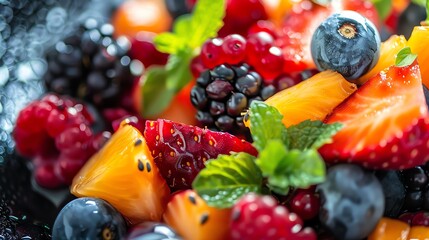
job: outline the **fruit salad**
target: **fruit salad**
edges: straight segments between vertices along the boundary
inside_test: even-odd
[[[213,240],[235,239],[264,240],[358,240],[429,239],[429,49],[429,1],[314,0],[127,0],[116,4],[100,18],[83,14],[69,32],[51,42],[41,53],[45,68],[39,79],[45,92],[19,109],[9,134],[13,139],[14,155],[0,165],[0,239],[122,239],[133,240],[156,239]],[[41,205],[35,221],[27,209],[17,208],[15,201]],[[24,185],[31,183],[31,189],[25,194],[20,194]],[[0,19],[15,5],[0,10]]]

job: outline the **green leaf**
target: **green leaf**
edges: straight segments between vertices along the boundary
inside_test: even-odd
[[[186,44],[183,39],[179,37],[175,34],[169,32],[165,32],[158,35],[154,38],[154,42],[156,46],[157,50],[164,53],[175,54],[182,49],[186,47]]]
[[[410,47],[406,47],[404,48],[398,52],[396,59],[395,65],[399,67],[402,67],[407,66],[413,63],[417,57],[417,55],[412,53]]]
[[[266,144],[269,140],[280,139],[284,144],[288,145],[286,133],[286,128],[282,122],[283,115],[274,107],[270,106],[263,102],[259,101],[253,101],[250,106],[249,113],[250,129],[254,143],[253,143],[256,148],[260,151],[264,149]]]
[[[201,197],[206,201],[208,205],[220,208],[227,208],[233,206],[238,199],[245,194],[251,192],[261,193],[262,175],[260,170],[254,161],[254,157],[244,152],[231,155],[220,155],[215,159],[210,160],[206,163],[206,167],[202,169],[194,180],[192,186]]]
[[[381,21],[387,18],[390,13],[393,6],[391,0],[372,0],[372,1],[376,8],[379,16]],[[374,24],[376,24],[375,22]]]
[[[189,40],[189,45],[193,48],[197,48],[201,46],[207,39],[217,36],[217,33],[223,25],[223,19],[225,15],[226,1],[224,0],[199,0],[196,4],[193,13],[192,12],[191,28],[193,31]]]
[[[326,171],[324,161],[318,153],[316,149],[308,149],[303,151],[296,149],[288,151],[280,140],[273,140],[268,142],[264,150],[260,151],[256,164],[261,168],[264,177],[267,177],[269,186],[275,193],[286,195],[290,187],[303,188],[323,182],[325,178]]]
[[[295,149],[304,150],[312,148],[317,149],[323,145],[332,142],[332,137],[341,129],[343,125],[339,123],[329,124],[325,124],[320,121],[315,121],[307,120],[295,125],[291,126],[287,129],[287,133],[289,138],[289,149]]]
[[[143,112],[144,117],[150,117],[155,116],[167,107],[173,97],[175,92],[167,87],[167,71],[162,67],[151,67],[145,72],[141,93],[142,91],[143,97]]]
[[[166,70],[168,74],[167,79],[167,87],[177,92],[185,86],[192,78],[192,74],[189,66],[192,60],[192,54],[189,50],[190,49],[179,52],[174,55],[170,55],[168,61],[166,65]]]
[[[426,6],[427,1],[425,0],[412,0],[412,2],[419,5],[423,7],[427,7]]]

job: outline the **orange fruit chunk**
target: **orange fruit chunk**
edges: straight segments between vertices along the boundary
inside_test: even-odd
[[[429,240],[429,227],[423,226],[412,226],[411,229],[407,239],[410,240]]]
[[[100,151],[93,156],[84,166],[75,177],[71,186],[71,193],[78,197],[94,197],[103,199],[107,201],[113,206],[132,224],[136,224],[145,221],[160,221],[166,205],[170,192],[169,188],[165,180],[161,176],[144,138],[140,132],[129,124],[125,120]]]
[[[368,238],[368,240],[407,240],[407,237],[410,231],[410,226],[402,221],[388,218],[382,218],[379,222],[376,227]]]
[[[427,64],[429,61],[429,52],[427,43],[429,42],[429,27],[425,26],[416,26],[413,30],[411,35],[408,41],[408,44],[411,49],[412,53],[417,54],[417,59],[420,64],[420,68],[423,84],[427,87],[429,87],[429,64]]]
[[[289,88],[282,90],[265,101],[269,105],[273,106],[278,109],[283,116],[283,122],[285,126],[295,125],[305,120],[324,120],[327,115],[332,112],[332,110],[357,89],[356,85],[347,81],[339,73],[331,71],[325,71],[317,74],[312,77]]]

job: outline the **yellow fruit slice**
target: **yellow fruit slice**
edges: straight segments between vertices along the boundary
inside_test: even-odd
[[[339,73],[331,71],[325,71],[319,73],[308,79],[303,81],[296,85],[281,91],[271,97],[265,101],[267,104],[273,106],[278,109],[283,116],[283,122],[285,126],[295,125],[305,120],[324,120],[327,115],[332,112],[333,109],[357,89],[356,85],[347,81]]]
[[[402,49],[407,46],[407,41],[404,36],[393,35],[387,40],[381,44],[380,55],[379,61],[377,63],[371,70],[357,80],[357,84],[363,84],[367,81],[372,77],[376,75],[383,70],[395,64],[396,58],[397,53]]]
[[[427,43],[429,42],[429,27],[425,26],[415,26],[409,40],[408,41],[408,45],[411,49],[412,53],[417,54],[417,59],[419,63],[423,84],[427,87],[429,87],[429,51]]]
[[[169,197],[170,191],[166,182],[161,176],[143,136],[138,130],[124,122],[121,126],[99,152],[94,155],[84,166],[74,178],[71,188],[71,193],[78,197],[95,197],[103,199],[107,201],[112,205],[132,224],[136,224],[145,221],[160,221]]]
[[[407,224],[399,220],[387,218],[382,218],[378,223],[376,227],[368,238],[368,240],[407,240],[407,237],[410,231],[410,226]]]

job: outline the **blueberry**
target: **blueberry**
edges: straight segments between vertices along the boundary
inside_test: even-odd
[[[52,235],[53,239],[122,239],[126,233],[126,225],[125,221],[119,212],[116,211],[110,204],[103,200],[95,198],[78,198],[68,203],[60,212],[57,217],[53,226],[53,230]]]
[[[331,69],[341,73],[347,80],[353,80],[358,78],[370,70],[378,61],[380,53],[380,36],[374,24],[359,14],[353,11],[345,11],[334,14],[325,20],[316,30],[312,38],[311,45],[311,53],[314,61],[317,67],[320,71]]]
[[[138,225],[132,228],[129,233],[126,239],[127,240],[170,240],[168,239],[174,240],[172,239],[177,240],[181,239],[170,227],[166,225],[161,223],[151,222],[145,222],[143,223]]]
[[[383,190],[378,180],[372,173],[366,172],[359,166],[348,164],[342,164],[331,167],[328,172],[326,181],[318,186],[317,190],[320,194],[321,200],[320,219],[321,223],[325,226],[339,239],[348,240],[363,239],[369,235],[383,215],[385,204]]]

